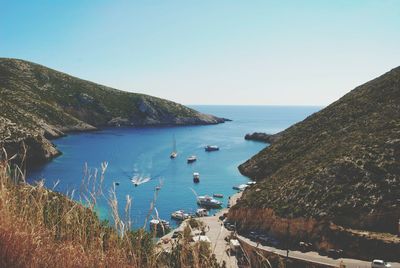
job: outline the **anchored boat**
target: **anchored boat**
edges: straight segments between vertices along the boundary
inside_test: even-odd
[[[200,174],[198,172],[194,172],[193,175],[193,182],[195,183],[199,183],[200,181]]]
[[[250,185],[245,184],[241,184],[241,185],[231,187],[235,190],[242,191]]]
[[[205,151],[209,152],[214,151],[218,151],[219,149],[219,147],[215,145],[208,145],[205,147]]]
[[[176,211],[171,214],[171,218],[175,219],[176,220],[182,221],[187,219],[191,216],[189,214],[184,212],[184,210],[178,210]]]
[[[187,158],[187,163],[192,163],[196,161],[197,159],[197,157],[193,155]]]
[[[209,215],[208,211],[204,208],[199,208],[198,210],[197,208],[196,215],[196,216],[200,217],[204,217]]]
[[[205,207],[212,208],[220,208],[222,205],[223,204],[219,201],[207,195],[203,196],[199,196],[197,197],[197,201],[198,205]]]

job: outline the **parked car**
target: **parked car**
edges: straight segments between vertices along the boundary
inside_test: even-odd
[[[250,231],[248,235],[248,238],[253,241],[257,240],[258,234],[258,233],[254,231]]]
[[[226,223],[225,228],[230,231],[235,231],[236,228],[234,224],[227,224]]]
[[[224,223],[224,227],[228,230],[230,231],[234,231],[236,226],[235,225],[235,224],[225,219],[223,222]]]
[[[312,249],[312,243],[309,243],[301,241],[300,243],[299,241],[299,248],[301,252],[305,252],[313,250]]]
[[[339,249],[329,249],[327,252],[328,257],[330,257],[334,259],[338,259],[338,258],[342,257],[343,253],[343,250]]]
[[[268,245],[270,240],[268,236],[266,235],[262,235],[258,236],[258,239],[262,245]]]
[[[175,238],[173,239],[180,237],[184,236],[182,235],[184,234],[180,231],[176,231],[172,234],[172,238]]]
[[[273,247],[278,247],[280,243],[279,242],[279,241],[273,238],[269,238],[269,245]]]
[[[318,251],[319,255],[323,256],[327,256],[327,250],[323,249],[319,249]]]
[[[386,262],[382,260],[374,259],[376,260],[373,260],[371,264],[371,268],[387,268],[391,267],[391,264]]]
[[[274,238],[266,236],[267,237],[263,237],[263,240],[260,242],[264,245],[267,245],[273,247],[277,247],[279,246],[279,242]]]

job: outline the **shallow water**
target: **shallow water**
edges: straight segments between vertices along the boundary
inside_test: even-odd
[[[98,200],[97,210],[101,218],[107,219],[110,214],[106,199],[114,181],[121,183],[116,188],[121,213],[125,205],[126,194],[133,198],[131,213],[134,226],[142,226],[153,198],[155,187],[162,181],[163,185],[158,194],[156,207],[160,217],[169,220],[171,212],[181,209],[194,213],[197,208],[195,195],[191,189],[200,195],[220,193],[225,196],[221,200],[226,207],[228,197],[234,193],[232,186],[247,182],[249,180],[238,172],[237,166],[265,147],[264,143],[244,140],[244,134],[254,131],[276,133],[301,120],[320,109],[319,107],[255,106],[192,106],[197,110],[234,120],[223,124],[204,126],[142,128],[116,128],[86,133],[72,134],[54,141],[63,154],[49,163],[29,173],[29,182],[45,177],[46,185],[51,188],[57,180],[61,180],[54,190],[66,193],[76,189],[74,198],[79,199],[79,193],[85,162],[93,172],[105,160],[109,164],[105,177],[103,189],[104,197]],[[150,181],[136,187],[129,180],[134,176],[151,177]],[[176,139],[178,155],[176,159],[171,160],[169,156],[172,149],[174,135]],[[220,146],[220,151],[212,152],[204,152],[204,146],[208,144]],[[199,160],[192,164],[187,164],[186,157],[195,154]],[[193,172],[200,172],[200,183],[193,184]]]

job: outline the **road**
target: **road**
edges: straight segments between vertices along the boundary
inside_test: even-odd
[[[223,215],[223,214],[228,212],[229,209],[225,208],[213,216],[198,218],[198,220],[203,222],[207,226],[208,226],[206,234],[210,240],[213,253],[215,254],[216,258],[221,265],[224,260],[227,267],[234,268],[238,267],[237,261],[236,257],[229,254],[229,242],[225,241],[225,238],[231,234],[231,231],[227,230],[223,225],[222,221],[219,220],[219,216]],[[236,205],[237,199],[241,197],[242,193],[241,192],[235,194],[230,197],[229,201],[231,206]]]
[[[227,230],[219,219],[219,216],[229,211],[225,208],[218,212],[216,215],[207,217],[199,218],[197,219],[203,222],[208,226],[206,234],[211,242],[211,248],[219,263],[226,262],[226,267],[230,267],[233,268],[238,267],[236,257],[228,255],[227,250],[229,247],[229,243],[224,240],[231,232]],[[289,257],[291,258],[309,262],[338,267],[342,260],[346,267],[347,268],[371,268],[371,262],[354,259],[343,258],[335,259],[320,255],[316,252],[311,252],[289,251]],[[242,243],[245,243],[255,248],[258,248],[270,252],[278,254],[285,257],[287,251],[267,246],[264,246],[238,234],[237,236]],[[232,196],[230,199],[231,206],[233,206],[241,195],[241,192]],[[391,262],[392,268],[400,268],[400,263]],[[169,238],[172,236],[172,232],[164,237],[165,238]],[[169,245],[163,245],[165,250]],[[183,230],[183,225],[178,228]]]
[[[207,226],[205,235],[210,239],[212,252],[215,254],[217,260],[221,265],[225,260],[226,267],[233,268],[238,267],[237,260],[235,256],[230,256],[229,251],[229,243],[225,241],[225,237],[229,236],[232,233],[226,229],[218,218],[221,215],[229,211],[226,207],[213,216],[197,218],[196,219],[202,222]],[[162,250],[169,250],[171,246],[171,243],[162,243],[162,241],[171,241],[173,232],[169,233],[161,238],[159,243]],[[231,206],[235,204],[237,200],[241,195],[241,193],[238,193],[230,197],[230,202]],[[188,221],[184,221],[179,227],[174,230],[175,231],[181,230],[182,232]]]
[[[322,256],[315,252],[305,252],[305,253],[298,251],[289,251],[289,257],[292,258],[301,260],[306,261],[339,267],[341,260],[346,266],[346,268],[371,268],[371,262],[354,259],[343,258],[335,259],[330,258],[326,256]],[[237,235],[240,241],[250,245],[255,248],[258,248],[270,252],[278,254],[282,256],[286,256],[286,250],[283,250],[267,246],[264,246],[249,239],[239,235]],[[392,268],[400,268],[400,263],[391,262]]]
[[[206,224],[210,228],[207,228],[206,236],[210,239],[211,243],[211,247],[213,254],[215,254],[216,258],[221,265],[224,260],[227,266],[233,268],[238,267],[236,257],[228,255],[229,249],[229,242],[225,242],[225,237],[229,236],[231,232],[226,229],[218,218],[219,213],[215,216],[199,218],[198,220]]]

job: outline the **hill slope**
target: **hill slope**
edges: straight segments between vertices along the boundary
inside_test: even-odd
[[[332,221],[341,226],[360,229],[396,233],[398,221],[400,217],[400,66],[383,75],[355,89],[324,109],[282,132],[280,139],[238,167],[242,173],[258,181],[257,185],[246,190],[241,201],[232,211],[243,209],[269,209],[280,217],[315,219]],[[250,219],[236,214],[238,220],[245,221]],[[259,225],[267,219],[259,218]]]
[[[176,103],[147,95],[125,92],[76,78],[31,62],[14,59],[0,58],[0,141],[6,144],[11,151],[16,151],[21,140],[25,140],[31,148],[37,149],[28,151],[28,157],[33,161],[41,162],[59,153],[46,138],[53,138],[58,137],[69,131],[76,131],[93,130],[99,127],[112,126],[133,126],[213,124],[224,122],[224,119],[200,113],[192,109]]]

